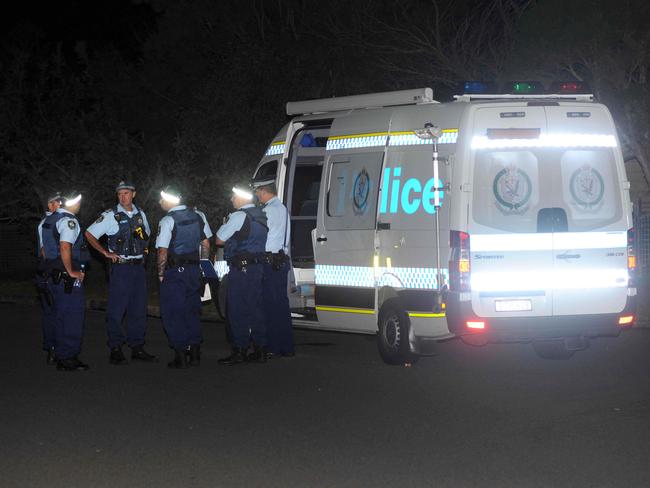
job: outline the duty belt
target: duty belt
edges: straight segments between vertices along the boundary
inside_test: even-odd
[[[112,264],[117,265],[130,265],[143,264],[145,259],[141,258],[129,259],[122,258],[118,258],[120,259],[116,262]]]
[[[260,254],[247,253],[245,254],[240,254],[232,257],[227,260],[228,266],[235,268],[239,270],[245,270],[249,266],[264,263],[265,256]]]
[[[169,263],[169,267],[176,267],[190,265],[199,265],[201,261],[197,258],[178,258],[170,257],[168,263]]]

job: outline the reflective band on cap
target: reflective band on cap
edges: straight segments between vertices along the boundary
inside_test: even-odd
[[[168,202],[176,205],[180,203],[180,198],[176,196],[169,194],[164,191],[161,191],[160,195],[164,200]]]
[[[253,199],[253,195],[251,193],[233,186],[232,191],[235,195],[248,200],[252,200]]]
[[[66,200],[66,201],[64,205],[65,207],[69,207],[73,206],[81,201],[82,195],[80,194],[75,197],[71,199]]]

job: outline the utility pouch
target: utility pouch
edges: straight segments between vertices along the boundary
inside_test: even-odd
[[[76,280],[72,277],[66,273],[63,273],[62,275],[64,282],[64,293],[67,294],[71,294]]]
[[[52,278],[52,282],[56,285],[58,285],[62,278],[62,272],[59,270],[52,270],[50,273],[50,277]]]
[[[271,264],[274,271],[278,271],[282,269],[284,265],[288,262],[288,256],[283,252],[285,251],[281,250],[276,254],[272,254],[272,260]]]

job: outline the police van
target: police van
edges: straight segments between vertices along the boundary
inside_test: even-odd
[[[291,120],[273,139],[253,176],[276,175],[279,196],[290,211],[293,277],[290,295],[295,325],[320,329],[378,334],[379,352],[386,363],[413,362],[433,342],[458,337],[473,345],[504,341],[531,342],[542,357],[566,357],[587,346],[590,337],[616,335],[634,322],[634,240],[629,184],[614,123],[606,107],[593,101],[580,83],[560,83],[545,91],[536,82],[513,82],[501,93],[480,82],[468,82],[452,103],[437,103],[430,88],[288,103],[286,108]],[[215,265],[221,278],[228,271],[224,261]]]

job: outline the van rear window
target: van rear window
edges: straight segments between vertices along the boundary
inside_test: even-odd
[[[622,212],[622,202],[614,158],[611,149],[586,149],[582,150],[549,149],[545,148],[532,150],[480,150],[475,153],[473,184],[472,216],[476,223],[503,231],[529,233],[544,231],[539,228],[541,216],[550,209],[566,213],[569,231],[586,231],[602,227],[621,218]]]

